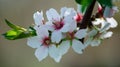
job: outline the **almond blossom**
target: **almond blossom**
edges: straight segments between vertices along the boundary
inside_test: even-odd
[[[69,28],[70,30],[70,25],[76,21],[72,18],[76,15],[76,14],[75,10],[73,8],[69,8],[63,7],[65,8],[61,8],[61,14],[59,15],[56,10],[52,8],[47,11],[46,13],[48,20],[48,22],[46,23],[50,24],[52,29],[51,28],[52,33],[51,38],[52,42],[59,43],[63,37],[62,33],[64,33],[68,32]]]
[[[78,39],[81,39],[85,37],[87,33],[87,29],[81,29],[76,31],[77,25],[76,26],[77,22],[75,22],[71,25],[70,29],[66,35],[67,40],[63,41],[62,42],[58,47],[60,50],[60,52],[63,56],[66,52],[67,54],[67,52],[71,45],[73,49],[76,53],[80,54],[84,53],[81,51],[85,49],[85,45]]]
[[[76,32],[77,33],[73,32],[68,32],[67,36],[68,40],[64,41],[62,41],[62,43],[57,47],[60,48],[60,52],[63,56],[66,52],[67,54],[67,52],[71,45],[73,49],[76,53],[80,54],[84,53],[81,51],[85,49],[85,45],[78,39],[80,39],[84,38],[86,35],[86,31],[88,30],[84,29],[82,29]],[[62,49],[61,50],[61,48],[62,48]]]
[[[92,21],[93,25],[100,25],[101,23],[101,27],[97,29],[100,29],[98,30],[102,32],[108,30],[108,29],[117,27],[118,23],[117,22],[112,16],[117,12],[118,12],[118,11],[117,7],[113,6],[112,8],[106,6],[103,17],[97,18],[94,20],[96,21]],[[103,12],[102,11],[103,9],[101,5],[98,3],[98,12]],[[102,13],[100,13],[100,14],[101,14]],[[108,17],[108,15],[109,15],[109,16]]]
[[[99,46],[101,43],[103,39],[110,38],[112,36],[113,32],[111,31],[105,31],[102,33],[101,33],[97,30],[94,29],[88,33],[88,37],[84,44],[86,45],[84,46],[88,47],[90,44],[93,48],[95,46]]]
[[[35,51],[35,55],[38,60],[41,61],[45,59],[48,55],[57,62],[60,62],[61,59],[64,54],[68,52],[69,48],[72,47],[72,48],[76,53],[81,54],[83,53],[83,50],[89,46],[95,47],[100,45],[104,39],[110,38],[113,34],[113,32],[111,31],[109,31],[109,29],[117,27],[118,25],[117,21],[113,18],[113,15],[117,12],[119,11],[117,7],[112,5],[112,1],[118,1],[116,0],[110,0],[108,3],[103,1],[97,0],[91,1],[92,2],[87,1],[75,0],[78,4],[77,5],[77,11],[74,10],[74,8],[69,8],[65,7],[61,8],[60,13],[60,14],[54,9],[52,8],[46,11],[46,16],[47,21],[44,20],[43,13],[42,11],[38,11],[33,14],[34,23],[34,27],[31,27],[31,26],[27,29],[23,28],[23,27],[12,24],[12,23],[5,19],[5,21],[8,25],[8,26],[12,28],[13,29],[8,31],[4,34],[3,34],[7,39],[12,40],[18,39],[25,38],[29,37],[27,43],[27,45],[31,47],[36,49]],[[98,7],[97,13],[94,15],[92,15],[92,12],[94,7],[96,3],[95,2],[97,1]],[[102,3],[102,7],[101,5]]]
[[[28,43],[27,41],[28,46],[33,47],[31,48],[36,48],[35,55],[39,61],[41,61],[47,57],[48,55],[49,54],[51,58],[52,58],[57,62],[59,62],[61,58],[61,56],[58,49],[57,48],[55,44],[51,43],[51,39],[50,39],[48,30],[43,26],[40,27],[40,28],[35,31],[40,31],[38,32],[37,32],[37,36],[29,38],[28,39]]]
[[[107,29],[109,25],[106,24],[104,27],[99,30],[95,29],[96,28],[98,27],[93,28],[87,35],[88,35],[88,37],[84,44],[85,44],[86,47],[90,45],[93,47],[95,46],[99,46],[101,43],[103,39],[110,38],[112,36],[113,32],[112,31],[108,31],[105,29]],[[102,32],[101,33],[101,31],[102,31]]]

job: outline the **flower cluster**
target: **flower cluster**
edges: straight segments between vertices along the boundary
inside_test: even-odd
[[[43,16],[43,12],[41,11],[40,13],[39,11],[35,13],[34,13],[33,17],[35,22],[34,28],[36,31],[37,36],[32,37],[28,38],[28,43],[27,41],[28,46],[33,47],[31,48],[36,48],[35,55],[39,61],[41,61],[47,57],[48,55],[52,58],[57,62],[59,62],[63,55],[68,51],[71,46],[75,52],[79,54],[82,54],[84,49],[88,46],[90,45],[93,46],[97,46],[101,43],[103,39],[111,37],[113,33],[113,32],[108,30],[111,28],[115,28],[117,25],[117,23],[112,16],[114,15],[114,13],[118,11],[116,7],[111,8],[107,7],[104,10],[105,10],[103,14],[103,9],[100,4],[97,12],[93,17],[92,16],[90,21],[91,23],[90,27],[84,28],[86,29],[81,29],[78,24],[84,23],[82,21],[84,14],[80,13],[79,11],[75,11],[74,8],[69,8],[65,7],[61,8],[60,13],[60,14],[54,9],[52,8],[46,11],[46,16],[48,20],[49,21],[45,21]]]
[[[77,23],[78,19],[80,21],[82,16],[78,16],[76,11],[72,8],[63,7],[62,9],[61,7],[61,14],[58,14],[56,10],[52,8],[47,11],[46,14],[48,20],[49,21],[45,22],[43,16],[43,11],[34,13],[33,17],[35,21],[35,24],[34,29],[36,30],[37,36],[29,38],[28,37],[28,42],[27,42],[29,46],[31,46],[33,48],[37,48],[35,52],[35,55],[38,59],[40,61],[47,57],[48,55],[52,58],[57,62],[59,62],[62,56],[63,55],[67,52],[71,45],[75,52],[76,52],[80,54],[82,53],[82,51],[85,47],[81,41],[78,40],[81,39],[85,37],[87,33],[87,31],[88,30],[84,29],[77,30]],[[75,16],[77,15],[78,17]]]
[[[104,12],[103,14],[103,9],[101,5],[99,3],[98,5],[98,12],[97,12],[95,17],[94,20],[92,20],[93,27],[89,33],[88,34],[88,38],[85,43],[86,47],[87,46],[90,44],[92,46],[99,46],[103,39],[110,38],[112,36],[113,32],[108,30],[111,28],[113,28],[117,27],[118,23],[117,22],[113,17],[113,16],[117,11],[118,13],[118,10],[116,6],[111,7],[113,8],[107,7],[105,7]]]
[[[98,46],[102,43],[103,40],[111,37],[113,33],[110,29],[113,28],[117,27],[118,23],[116,21],[113,17],[116,12],[118,12],[118,8],[115,6],[113,6],[113,1],[119,1],[117,0],[105,0],[107,1],[101,0],[75,0],[78,6],[77,11],[74,10],[74,8],[69,8],[65,7],[61,8],[60,13],[59,13],[54,9],[52,8],[46,11],[47,22],[43,17],[43,13],[41,10],[40,12],[38,11],[33,14],[34,22],[34,26],[31,26],[27,29],[17,25],[13,24],[6,19],[5,20],[5,21],[10,28],[13,28],[2,35],[9,40],[13,40],[25,38],[28,38],[27,45],[31,47],[36,49],[35,51],[35,55],[39,61],[41,61],[47,57],[48,55],[52,58],[57,62],[61,62],[60,61],[63,55],[67,53],[70,47],[72,47],[72,48],[76,53],[81,54],[83,53],[83,49],[84,50],[89,46],[93,46],[91,47]],[[98,8],[96,12],[92,13],[95,5],[99,7]]]

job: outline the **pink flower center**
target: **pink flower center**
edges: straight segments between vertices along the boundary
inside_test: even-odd
[[[43,40],[43,45],[45,46],[49,46],[50,44],[50,38],[49,37],[45,37]]]
[[[54,26],[55,30],[60,30],[64,25],[64,24],[63,20],[59,21],[58,21],[54,23]]]
[[[73,38],[74,40],[74,32],[68,32],[68,38],[72,40]]]
[[[76,21],[76,22],[80,23],[80,22],[83,18],[82,14],[78,13],[77,14],[74,18]]]

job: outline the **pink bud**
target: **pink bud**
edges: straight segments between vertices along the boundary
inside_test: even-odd
[[[98,2],[98,12],[101,13],[102,11],[102,7]]]
[[[78,13],[77,14],[74,18],[76,21],[76,22],[80,23],[80,21],[81,21],[83,17],[82,14]]]

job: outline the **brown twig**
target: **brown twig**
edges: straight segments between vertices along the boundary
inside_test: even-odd
[[[79,29],[86,29],[88,25],[91,21],[91,16],[96,2],[96,0],[93,0],[91,4],[88,6],[84,16],[82,22],[79,24],[77,25],[81,28]],[[80,41],[84,42],[84,38],[80,40]]]

